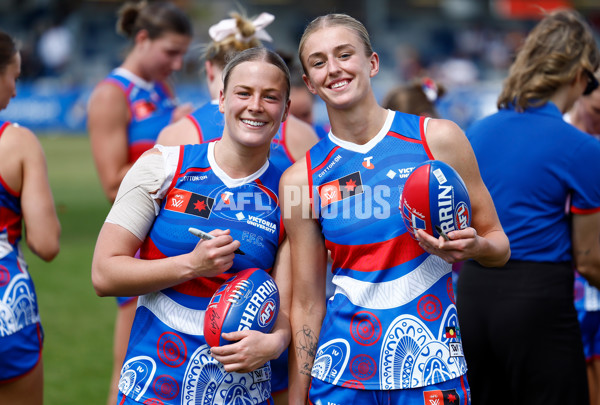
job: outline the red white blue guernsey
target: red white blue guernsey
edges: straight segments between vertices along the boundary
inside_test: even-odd
[[[219,106],[218,102],[212,101],[213,102],[207,103],[195,110],[190,114],[187,117],[194,125],[197,131],[198,139],[198,143],[211,142],[219,139],[222,137],[224,126],[224,119],[223,115],[219,110]]]
[[[359,389],[390,390],[421,387],[457,378],[467,372],[463,356],[451,276],[451,266],[440,258],[423,251],[411,237],[403,222],[399,206],[401,193],[407,177],[419,163],[433,158],[425,141],[426,118],[390,111],[384,127],[371,141],[362,146],[338,139],[331,133],[308,152],[307,163],[314,210],[318,217],[327,248],[331,251],[333,279],[336,288],[334,296],[328,301],[312,372],[313,377],[332,384]]]
[[[153,147],[161,130],[171,122],[172,114],[176,106],[176,100],[164,83],[156,82],[152,83],[147,82],[122,67],[112,71],[104,81],[117,85],[124,93],[127,100],[131,118],[127,129],[129,150],[128,155],[129,162],[134,162],[144,152]]]
[[[232,237],[241,242],[241,249],[246,255],[236,255],[232,268],[222,275],[208,278],[198,278],[165,290],[140,296],[119,385],[120,392],[128,397],[127,402],[174,404],[205,404],[260,403],[271,397],[269,364],[251,373],[227,373],[222,365],[211,357],[203,333],[204,313],[213,293],[233,274],[247,268],[260,268],[270,272],[273,266],[276,253],[283,236],[283,231],[277,194],[281,171],[267,163],[258,172],[246,179],[230,179],[218,166],[214,160],[214,143],[181,146],[177,170],[163,200],[161,209],[142,246],[140,253],[141,259],[158,259],[192,252],[199,239],[187,231],[190,226],[208,232],[214,229],[230,229]]]
[[[223,115],[219,110],[218,103],[212,102],[205,104],[186,117],[195,125],[198,136],[198,143],[210,142],[221,139],[224,127],[224,120]],[[287,121],[283,121],[280,128],[274,137],[271,143],[269,161],[283,172],[295,162],[290,152],[286,143],[286,137]]]
[[[0,338],[8,336],[20,331],[29,326],[40,322],[36,295],[33,282],[27,270],[27,266],[20,247],[20,242],[22,234],[22,216],[20,194],[10,188],[0,175]],[[0,137],[10,122],[0,121]],[[0,369],[0,379],[3,374]]]

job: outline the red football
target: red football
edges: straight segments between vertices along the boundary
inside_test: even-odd
[[[249,329],[267,333],[271,331],[275,323],[280,305],[278,288],[272,277],[263,270],[255,268],[241,271],[227,280],[213,295],[205,313],[204,324],[204,333],[205,339],[209,346],[221,346],[234,342],[222,338],[220,334],[224,333]]]

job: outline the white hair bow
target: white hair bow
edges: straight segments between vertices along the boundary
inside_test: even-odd
[[[273,14],[263,12],[251,22],[255,28],[255,32],[253,36],[247,38],[243,38],[237,27],[236,19],[232,18],[223,20],[209,28],[209,35],[216,43],[231,35],[235,35],[236,39],[243,42],[248,42],[255,37],[261,40],[272,42],[272,37],[263,29],[276,19]]]

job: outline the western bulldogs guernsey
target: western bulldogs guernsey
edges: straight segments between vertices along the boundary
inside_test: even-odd
[[[20,194],[9,187],[0,176],[0,338],[4,338],[29,327],[31,333],[38,334],[41,347],[41,330],[39,326],[40,319],[38,310],[37,299],[32,280],[27,270],[27,266],[20,247],[20,242],[22,234],[22,216]],[[10,122],[0,121],[0,137]],[[6,376],[5,370],[0,370],[0,375]]]
[[[120,392],[128,397],[126,402],[177,404],[207,404],[259,403],[268,399],[271,393],[269,364],[251,373],[226,373],[222,365],[211,357],[203,335],[203,321],[205,310],[213,293],[233,274],[247,268],[260,268],[271,271],[279,244],[283,236],[277,193],[281,171],[268,163],[249,179],[231,180],[216,164],[213,157],[214,143],[181,146],[178,167],[172,182],[165,194],[161,209],[142,246],[140,254],[141,259],[156,259],[188,253],[197,245],[199,239],[188,232],[189,226],[208,232],[214,229],[230,229],[232,237],[241,242],[241,249],[246,255],[236,255],[233,267],[218,277],[200,278],[160,291],[140,296],[126,357],[119,384]]]
[[[218,103],[211,102],[204,105],[187,116],[195,126],[198,132],[198,143],[210,142],[221,139],[224,127],[224,121],[223,114],[219,111],[219,107]],[[295,162],[290,153],[285,141],[287,125],[285,120],[281,125],[279,130],[274,137],[271,143],[269,161],[283,172]]]
[[[130,111],[131,118],[128,127],[129,161],[134,162],[144,152],[153,147],[161,130],[170,123],[176,104],[174,97],[163,83],[153,83],[147,82],[123,68],[115,68],[105,80],[116,85],[124,91]]]
[[[186,117],[195,125],[198,135],[198,143],[211,142],[219,139],[222,137],[224,126],[224,119],[223,115],[219,110],[219,106],[218,102],[211,101],[211,102],[205,104],[191,113]]]
[[[451,277],[451,265],[441,259],[422,250],[410,236],[403,222],[399,207],[401,192],[409,173],[421,162],[432,158],[424,138],[425,118],[391,111],[379,135],[363,146],[343,141],[330,134],[308,152],[307,161],[314,210],[321,225],[327,249],[331,250],[333,279],[336,288],[334,296],[328,301],[312,372],[313,377],[329,383],[357,389],[390,390],[422,387],[456,378],[466,373],[466,364],[463,356]]]

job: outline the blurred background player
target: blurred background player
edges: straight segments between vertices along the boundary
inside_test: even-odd
[[[590,396],[590,405],[600,405],[600,290],[590,285],[579,273],[575,271],[575,305],[580,323],[587,368],[588,383]],[[593,92],[578,99],[572,109],[565,115],[565,119],[579,129],[593,136],[600,141],[600,89],[596,88]],[[597,81],[597,71],[595,77]]]
[[[406,113],[435,118],[441,118],[435,106],[436,102],[446,93],[445,87],[430,78],[424,77],[425,78],[415,80],[411,82],[397,87],[389,91],[384,97],[381,104],[385,108]]]
[[[48,179],[45,155],[35,135],[27,129],[5,121],[0,121],[0,403],[15,405],[27,404],[38,405],[43,404],[43,372],[42,349],[44,337],[33,280],[27,270],[27,266],[20,245],[23,223],[27,244],[32,252],[45,261],[51,261],[59,252],[60,228]],[[7,33],[0,31],[0,110],[5,109],[16,94],[16,81],[20,74],[21,57],[14,41]]]
[[[188,105],[178,106],[171,86],[167,81],[172,72],[181,69],[184,56],[192,39],[192,27],[190,21],[183,11],[170,3],[126,3],[119,11],[117,31],[131,39],[133,44],[123,63],[98,84],[91,95],[88,106],[88,128],[93,156],[104,193],[110,202],[114,201],[119,186],[126,172],[144,151],[154,146],[157,136],[163,127],[189,113],[192,108]],[[108,403],[113,405],[116,400],[117,384],[135,311],[135,297],[119,297],[114,339],[114,363]]]
[[[277,192],[281,170],[268,162],[271,141],[289,110],[289,73],[285,64],[277,54],[264,48],[256,47],[238,53],[224,68],[224,87],[219,100],[219,108],[226,118],[223,133],[218,141],[177,147],[157,146],[139,159],[122,182],[117,198],[98,237],[92,267],[92,280],[98,295],[140,295],[125,364],[119,384],[119,404],[145,404],[159,402],[165,405],[193,404],[272,404],[269,361],[280,356],[289,343],[289,307],[291,276],[289,266],[289,248],[281,221]],[[248,268],[260,268],[272,274],[279,288],[281,306],[273,332],[265,334],[251,330],[237,331],[222,335],[232,344],[209,348],[204,337],[202,319],[213,293],[234,274]],[[190,225],[212,234],[214,239],[203,241],[187,232]],[[234,254],[241,244],[245,255]],[[182,205],[180,195],[187,195],[189,199]],[[256,224],[269,224],[273,227],[257,228]],[[245,238],[247,234],[256,235],[256,240]],[[139,248],[140,258],[134,257]],[[255,198],[247,198],[250,192]]]
[[[600,142],[563,121],[563,116],[581,95],[593,89],[592,74],[600,65],[600,54],[590,27],[576,11],[561,10],[547,15],[531,30],[512,64],[497,102],[498,112],[476,122],[467,132],[478,162],[483,179],[490,191],[503,227],[510,241],[512,254],[508,263],[500,268],[485,268],[471,261],[463,264],[457,286],[458,311],[474,404],[588,404],[588,390],[581,334],[573,301],[573,266],[595,286],[600,286],[600,253],[598,237],[600,230]],[[564,214],[568,200],[570,215]]]

